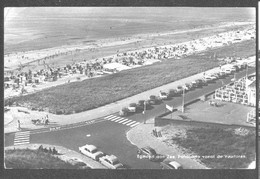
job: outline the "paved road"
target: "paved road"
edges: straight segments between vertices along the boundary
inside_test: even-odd
[[[154,163],[147,160],[139,160],[136,156],[137,147],[132,145],[126,138],[126,132],[139,123],[136,122],[143,122],[144,116],[141,112],[127,117],[126,119],[117,118],[117,114],[113,114],[96,119],[97,123],[89,123],[79,127],[73,126],[73,128],[41,133],[35,133],[35,131],[20,133],[5,134],[5,146],[16,144],[23,142],[38,143],[43,143],[63,146],[73,150],[78,151],[78,147],[87,144],[94,144],[103,152],[116,155],[123,164],[130,168],[143,169],[159,169],[159,163]],[[152,118],[161,113],[165,110],[165,104],[173,105],[175,107],[182,105],[182,97],[180,96],[168,101],[164,101],[162,104],[153,106],[153,110],[147,110],[145,117],[147,119]],[[215,83],[213,83],[200,89],[196,89],[185,94],[185,100],[188,101],[197,98],[222,86],[222,82],[219,80]],[[221,80],[225,83],[223,84],[228,84],[233,77],[233,75]],[[245,77],[246,71],[244,70],[236,75],[237,78]],[[254,72],[256,68],[250,68],[248,71],[249,74]]]

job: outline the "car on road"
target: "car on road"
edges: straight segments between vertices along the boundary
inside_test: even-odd
[[[129,109],[125,107],[123,108],[119,111],[119,116],[127,116],[129,112]]]
[[[164,162],[160,162],[160,167],[161,165],[162,169],[183,169],[182,165],[179,163],[175,161],[162,161]]]
[[[137,153],[139,156],[139,158],[147,158],[151,161],[156,161],[158,160],[156,151],[150,147],[148,146],[141,148],[138,149]]]
[[[137,104],[137,110],[141,111],[145,109],[144,108],[145,106],[147,110],[148,109],[151,107],[149,101],[145,100],[139,100]]]
[[[175,96],[177,94],[177,90],[175,89],[169,89],[168,91],[168,95],[171,97]]]
[[[104,156],[99,159],[100,163],[109,168],[110,169],[124,169],[124,167],[122,163],[120,163],[117,157],[113,155],[106,155]]]
[[[198,79],[194,81],[196,82],[198,86],[201,86],[206,85],[206,82],[201,79]]]
[[[163,100],[168,99],[168,94],[165,92],[160,91],[159,96],[159,98]]]
[[[193,88],[193,84],[191,83],[185,83],[184,87],[186,91],[191,90]]]
[[[159,100],[161,99],[154,95],[151,95],[148,101],[149,101],[149,104],[154,105],[159,104],[161,100]]]
[[[104,153],[98,150],[96,146],[92,145],[89,145],[87,144],[81,147],[79,147],[79,151],[85,155],[97,161],[98,161],[100,157],[104,156]]]
[[[225,77],[226,75],[227,74],[223,71],[220,71],[219,74],[220,77]]]
[[[206,83],[210,83],[210,82],[214,81],[214,79],[208,76],[206,77],[203,78],[203,79]]]
[[[228,75],[232,74],[232,70],[228,68],[227,69],[223,69],[223,71],[224,71],[226,75]]]
[[[130,103],[128,108],[129,112],[133,112],[132,113],[136,112],[137,104],[135,103]]]
[[[196,81],[192,81],[191,84],[192,84],[193,88],[197,88],[199,86],[197,82]]]
[[[179,94],[183,92],[184,89],[183,88],[180,84],[178,87],[177,85],[176,91],[177,89],[177,93],[179,93]]]

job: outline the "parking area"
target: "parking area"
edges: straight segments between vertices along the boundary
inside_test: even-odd
[[[251,126],[253,125],[246,122],[248,113],[253,110],[253,107],[248,106],[234,103],[215,100],[214,101],[213,103],[217,103],[217,106],[213,105],[210,104],[210,101],[213,101],[210,95],[206,101],[199,101],[195,103],[189,105],[185,107],[185,110],[183,114],[182,111],[177,111],[164,117],[165,118],[167,118],[177,120],[196,121],[226,124],[235,124],[240,125]]]

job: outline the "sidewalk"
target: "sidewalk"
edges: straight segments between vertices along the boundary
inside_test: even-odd
[[[83,162],[88,166],[94,169],[108,169],[100,163],[89,158],[84,155],[72,150],[59,146],[50,145],[46,144],[28,144],[29,145],[25,145],[13,146],[5,147],[5,150],[18,149],[26,149],[26,148],[34,150],[38,149],[40,145],[42,145],[44,149],[45,148],[49,149],[50,148],[54,148],[59,152],[57,153],[61,153],[63,155],[58,155],[56,156],[63,160],[68,162],[73,161]]]
[[[147,99],[152,95],[158,95],[161,90],[166,92],[170,89],[175,89],[176,87],[203,77],[203,72],[191,76],[162,86],[161,86],[141,93],[107,105],[94,109],[79,113],[68,115],[57,115],[46,112],[32,111],[28,109],[21,107],[9,107],[10,109],[21,110],[27,111],[29,114],[24,113],[20,112],[14,113],[13,116],[14,120],[7,125],[5,125],[4,132],[7,133],[14,132],[18,131],[17,126],[17,120],[20,120],[22,129],[25,130],[44,128],[44,126],[37,126],[32,124],[31,119],[40,119],[48,115],[51,124],[46,127],[55,126],[68,124],[79,123],[77,122],[87,121],[106,116],[117,112],[124,107],[126,107],[131,103],[135,103],[139,101],[139,100],[143,100]],[[216,67],[205,72],[207,74],[213,73],[219,71],[219,67]],[[252,57],[247,61],[254,61],[256,57]],[[221,67],[225,69],[225,65]]]
[[[167,160],[171,160],[172,157],[174,157],[173,161],[174,160],[178,162],[184,166],[185,168],[183,169],[210,169],[208,168],[198,161],[188,158],[182,159],[184,158],[179,158],[178,155],[183,156],[189,156],[189,155],[182,152],[180,148],[169,146],[168,146],[159,138],[154,137],[152,134],[152,130],[155,129],[154,124],[154,119],[150,119],[148,120],[147,120],[146,124],[141,124],[136,127],[132,128],[131,130],[127,132],[127,138],[130,142],[131,144],[135,145],[139,148],[147,146],[149,146],[154,149],[158,154],[162,154],[167,156]],[[156,127],[157,131],[160,131],[160,128]]]

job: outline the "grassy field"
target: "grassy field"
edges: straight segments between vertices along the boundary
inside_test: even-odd
[[[210,168],[215,169],[220,169],[243,168],[247,168],[250,163],[255,159],[255,133],[251,132],[244,136],[235,134],[231,128],[211,127],[206,128],[198,128],[188,129],[186,134],[187,138],[173,138],[172,140],[177,142],[181,146],[191,151],[197,155],[202,157],[199,159],[204,163]],[[234,155],[244,155],[246,158],[229,158],[226,156],[232,156]],[[209,156],[214,154],[215,158],[203,158],[202,156]],[[218,154],[224,156],[223,158],[217,158]]]
[[[206,53],[195,55],[177,60],[168,60],[148,66],[122,71],[118,73],[98,78],[89,79],[81,82],[76,82],[55,87],[32,94],[19,97],[13,97],[10,101],[11,103],[16,101],[19,105],[28,107],[41,108],[48,108],[51,113],[63,113],[67,114],[84,111],[98,107],[139,93],[192,75],[214,67],[218,65],[218,61],[208,58],[214,52],[210,51]],[[249,42],[245,42],[241,44],[236,44],[231,47],[237,53],[242,53],[246,56],[252,55],[252,52],[246,47],[255,45],[254,40]],[[227,50],[227,46],[217,50],[222,54],[222,50],[228,56],[233,56],[233,51]]]
[[[73,165],[62,160],[48,153],[43,153],[45,152],[35,150],[27,149],[17,149],[13,150],[6,150],[5,153],[5,164],[6,168],[19,169],[79,169],[80,167],[76,165]]]

